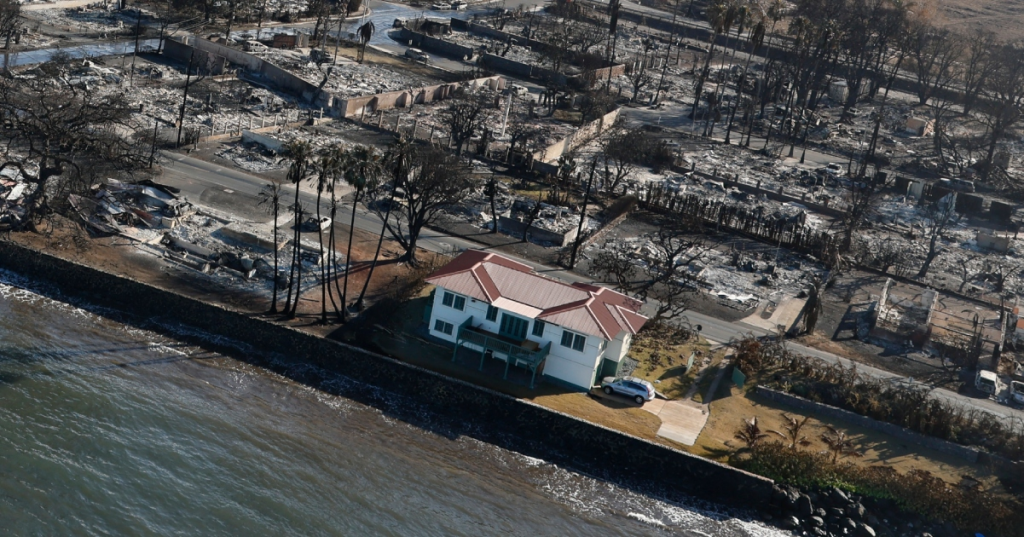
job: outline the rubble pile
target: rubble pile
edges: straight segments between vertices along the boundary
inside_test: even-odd
[[[35,186],[22,181],[20,172],[12,167],[0,171],[0,230],[15,226],[24,219],[26,211],[23,205],[25,196],[34,192]]]
[[[257,144],[231,143],[224,143],[222,149],[216,153],[217,157],[232,161],[239,168],[254,173],[265,173],[283,169],[287,167],[287,163],[280,157],[272,154],[268,155],[269,151]]]
[[[691,262],[686,269],[691,273],[677,283],[690,286],[694,280],[709,294],[744,308],[756,306],[760,301],[779,296],[798,296],[805,292],[809,283],[816,277],[823,277],[826,270],[808,257],[794,254],[785,249],[768,248],[746,252],[721,247],[707,249],[698,261]],[[596,242],[587,247],[586,255],[592,259],[605,251],[610,251],[621,258],[629,259],[632,264],[646,270],[648,260],[661,255],[650,236],[622,238],[614,242]],[[694,256],[697,252],[687,251],[674,261],[678,265]]]
[[[319,86],[328,78],[322,88],[343,98],[370,95],[437,85],[439,81],[407,70],[403,71],[396,67],[379,64],[360,64],[346,58],[338,58],[335,66],[331,61],[318,65],[311,56],[312,51],[308,49],[285,50],[281,49],[269,49],[262,56],[277,66],[290,71],[312,84]],[[333,59],[333,51],[328,47],[326,52]]]
[[[272,225],[237,220],[214,212],[206,208],[200,209],[178,195],[175,189],[148,180],[133,185],[108,178],[106,184],[93,186],[93,196],[69,195],[69,202],[86,225],[99,233],[123,236],[139,243],[141,252],[153,254],[180,265],[217,278],[227,278],[232,284],[246,289],[270,293],[275,275],[269,260],[275,248],[281,250],[278,256],[288,260],[292,246],[286,238],[276,245],[272,241]],[[315,265],[323,263],[327,256],[321,257],[318,248],[303,239],[301,246],[303,260],[311,266],[304,270],[303,287],[315,285],[319,282]],[[281,230],[286,229],[290,214],[281,214]],[[288,277],[278,274],[279,282]]]
[[[101,1],[93,4],[66,9],[52,9],[35,11],[30,14],[31,18],[45,25],[54,26],[67,31],[95,33],[103,34],[107,33],[124,32],[133,28],[135,23],[135,11],[119,11],[114,9],[117,4],[106,4]]]

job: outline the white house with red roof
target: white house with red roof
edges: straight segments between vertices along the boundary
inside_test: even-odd
[[[638,313],[643,303],[608,288],[581,283],[567,284],[539,275],[529,266],[497,254],[469,249],[425,280],[436,286],[429,312],[429,331],[432,336],[455,344],[455,353],[464,346],[481,354],[481,368],[487,358],[503,360],[507,367],[519,366],[565,385],[587,391],[603,377],[617,374],[633,338],[648,319]]]

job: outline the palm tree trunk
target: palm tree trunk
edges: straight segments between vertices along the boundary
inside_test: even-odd
[[[327,324],[327,291],[328,285],[329,267],[328,263],[321,261],[320,265],[321,279],[321,324]],[[320,259],[323,260],[324,256],[324,244],[323,231],[321,225],[321,210],[322,188],[317,188],[316,210]]]
[[[352,245],[354,233],[354,224],[360,192],[358,188],[353,195],[353,203],[352,212],[350,220],[349,234],[346,257],[346,270],[344,276],[344,282],[341,296],[342,314],[343,322],[347,320],[347,287],[350,273],[352,266],[351,257]]]
[[[273,201],[274,223],[273,235],[274,243],[272,247],[274,251],[273,290],[272,295],[272,302],[270,308],[269,313],[273,314],[277,314],[278,288],[279,255],[278,244],[278,220],[280,207],[279,206],[279,199],[275,197]]]
[[[388,207],[385,213],[374,256],[365,281],[355,305],[357,311],[362,311],[364,307],[364,298],[366,293],[382,248],[382,244],[386,230],[386,224],[389,220],[392,207],[394,203],[394,191],[397,186],[397,181],[395,185],[392,189]]]
[[[296,181],[295,188],[295,195],[293,211],[295,216],[294,222],[293,240],[292,263],[290,271],[289,289],[288,298],[285,309],[290,318],[294,318],[301,286],[295,280],[297,266],[301,264],[300,244],[301,222],[301,206],[299,200],[300,187],[298,181]],[[294,302],[291,302],[293,287],[295,290],[295,297]],[[299,268],[299,276],[301,279],[301,268]]]

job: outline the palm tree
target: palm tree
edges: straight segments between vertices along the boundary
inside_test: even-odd
[[[347,313],[347,289],[350,271],[352,266],[351,255],[354,230],[354,223],[358,204],[368,184],[374,182],[379,172],[381,161],[379,154],[371,148],[364,146],[359,146],[349,152],[348,164],[344,177],[345,181],[354,188],[352,210],[349,229],[349,233],[346,257],[346,267],[343,287],[341,293],[342,321],[346,321]]]
[[[296,281],[296,276],[301,279],[301,260],[300,243],[303,209],[299,200],[300,184],[307,176],[312,155],[312,147],[309,142],[297,140],[286,145],[286,151],[292,159],[286,178],[291,184],[295,185],[295,195],[292,207],[294,218],[292,261],[290,271],[288,291],[285,307],[285,313],[291,318],[295,318],[300,291],[300,287]],[[292,296],[293,287],[295,291],[295,297],[293,303]]]
[[[788,447],[795,450],[799,446],[807,446],[811,443],[806,437],[801,434],[802,429],[810,419],[808,415],[800,419],[789,416],[785,413],[782,413],[784,433],[774,430],[770,430],[769,432],[778,436],[788,442]]]
[[[828,432],[822,434],[821,439],[826,445],[831,455],[832,462],[836,463],[840,457],[850,456],[857,457],[863,456],[863,454],[855,448],[853,441],[843,432],[831,426],[826,426]]]
[[[330,151],[321,151],[318,156],[316,175],[310,178],[314,184],[317,193],[316,202],[316,213],[319,244],[319,255],[322,260],[324,256],[324,243],[323,230],[320,224],[321,220],[321,203],[323,192],[330,191],[333,200],[334,190],[334,176],[333,161]],[[321,313],[320,324],[327,324],[327,300],[330,289],[329,283],[330,273],[330,265],[326,262],[320,262],[321,276]],[[333,231],[333,214],[330,227]],[[333,303],[333,293],[331,299]]]
[[[268,313],[274,314],[277,312],[278,288],[279,290],[278,279],[279,259],[278,250],[278,225],[283,189],[279,183],[272,182],[264,186],[258,194],[258,206],[260,206],[273,215],[273,244],[272,246],[274,258],[272,302]]]
[[[695,90],[694,104],[691,110],[690,117],[692,120],[696,120],[696,112],[700,104],[701,99],[705,82],[710,69],[710,64],[718,37],[723,31],[727,31],[732,22],[734,14],[730,5],[725,0],[717,0],[707,8],[707,13],[708,21],[713,31],[710,40],[709,50],[698,78]]]
[[[742,74],[737,85],[736,101],[732,108],[728,122],[726,136],[724,142],[727,146],[730,142],[736,110],[739,106],[742,96],[748,72],[750,62],[753,55],[761,45],[764,39],[766,31],[765,19],[766,15],[762,12],[755,9],[747,13],[748,20],[752,19],[753,25],[748,36],[748,40],[750,45]],[[755,8],[761,7],[757,4],[754,4]]]
[[[381,251],[388,220],[395,202],[395,192],[402,180],[406,179],[410,171],[414,148],[407,138],[401,137],[389,147],[382,160],[381,171],[390,172],[392,180],[387,208],[385,212],[376,250],[369,270],[363,286],[355,305],[356,311],[361,311],[364,307],[364,299],[374,272]]]
[[[759,442],[770,435],[761,430],[758,424],[756,415],[749,420],[743,420],[743,426],[735,432],[734,437],[746,444],[747,449],[753,449]]]
[[[362,64],[364,57],[366,48],[372,37],[375,33],[375,26],[372,21],[368,21],[357,28],[356,32],[359,38],[360,46],[358,57],[358,62]]]

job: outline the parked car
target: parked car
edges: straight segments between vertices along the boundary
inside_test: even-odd
[[[416,61],[428,62],[429,56],[421,50],[416,48],[408,48],[405,53],[406,56]]]
[[[601,383],[604,393],[611,395],[616,394],[626,396],[631,398],[641,405],[655,398],[655,390],[652,384],[645,380],[633,377],[605,377]]]
[[[468,3],[464,0],[455,0],[451,2],[451,9],[456,10],[464,10],[468,8]]]
[[[1016,380],[1012,380],[1010,384],[1010,388],[1011,402],[1020,405],[1024,405],[1024,382]]]
[[[986,370],[979,370],[976,375],[975,383],[975,387],[979,390],[989,395],[996,396],[1006,387],[995,372]]]
[[[440,2],[431,5],[431,9],[436,10],[449,10],[452,8],[451,4],[444,2]]]
[[[529,91],[526,87],[518,85],[512,85],[509,90],[511,94],[515,95],[517,97],[521,98],[529,96]]]

